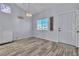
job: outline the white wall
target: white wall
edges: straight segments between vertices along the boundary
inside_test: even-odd
[[[54,7],[51,7],[51,9],[47,9],[47,11],[45,11],[37,15],[36,14],[34,18],[33,16],[33,21],[34,19],[33,24],[33,33],[35,37],[43,38],[46,39],[57,42],[58,40],[58,19],[59,21],[58,16],[59,14],[66,13],[73,11],[77,10],[76,9],[75,4],[60,4]],[[52,31],[46,31],[48,32],[40,31],[36,30],[36,20],[40,19],[38,18],[43,18],[48,17],[48,18],[52,16],[54,16],[54,30]]]
[[[59,21],[58,16],[60,14],[71,12],[74,11],[72,12],[76,11],[77,8],[78,10],[78,6],[76,9],[76,5],[74,4],[60,4],[54,7],[55,6],[52,7],[51,5],[50,9],[48,9],[45,11],[36,15],[33,15],[35,16],[31,19],[30,19],[26,17],[25,17],[25,12],[20,8],[14,4],[6,4],[10,6],[11,6],[12,10],[12,13],[11,14],[7,14],[0,12],[0,31],[6,31],[4,30],[11,31],[14,33],[14,38],[13,36],[14,39],[19,38],[31,37],[32,36],[42,38],[53,41],[58,42],[58,19]],[[36,20],[40,18],[51,17],[49,16],[54,16],[54,30],[52,31],[46,31],[48,32],[40,31],[36,30]],[[23,20],[17,18],[17,16],[24,16],[25,18]],[[79,14],[79,12],[77,12],[78,14],[77,13],[77,18],[78,20],[79,18],[78,18],[79,16],[78,16]],[[77,35],[77,39],[79,36],[79,35]],[[77,25],[77,29],[78,29],[78,25]],[[78,21],[77,24],[78,24],[79,24]]]
[[[18,38],[22,38],[31,36],[31,27],[32,29],[31,24],[31,19],[28,18],[23,15],[25,15],[25,14],[24,10],[23,10],[14,4],[5,4],[8,5],[11,7],[12,13],[10,14],[8,14],[0,12],[0,31],[12,31],[14,34],[13,33],[14,37],[13,36],[14,39]],[[16,17],[18,16],[24,16],[24,18],[25,19],[20,19]]]

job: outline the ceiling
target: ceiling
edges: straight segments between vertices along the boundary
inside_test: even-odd
[[[53,7],[58,5],[60,4],[56,4],[52,3],[54,4],[50,3],[30,3],[30,10],[33,15],[37,14],[50,8],[51,8],[51,5]],[[17,3],[16,5],[23,9],[23,10],[27,12],[28,10],[28,3]]]
[[[69,3],[30,3],[30,10],[33,15],[35,15],[43,12],[44,11],[48,10],[49,9],[50,11],[51,8],[58,11],[62,9],[66,9],[71,8],[71,9],[75,7],[73,6],[76,4],[72,3],[68,4]],[[28,10],[28,3],[16,3],[16,5],[22,9],[27,12]]]

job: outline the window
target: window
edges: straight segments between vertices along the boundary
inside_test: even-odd
[[[45,18],[37,20],[37,30],[48,30],[48,18]]]
[[[10,6],[3,4],[0,5],[1,12],[8,13],[10,14],[11,13],[11,9]]]

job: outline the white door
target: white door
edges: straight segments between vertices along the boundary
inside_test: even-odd
[[[5,43],[13,41],[13,33],[10,31],[3,31],[2,35],[3,34],[2,38],[3,36],[2,40],[2,43]]]
[[[58,29],[58,38],[59,42],[66,43],[66,44],[75,45],[76,47],[76,43],[75,30],[75,16],[74,12],[69,12],[71,13],[67,13],[61,14],[58,16],[59,18],[58,22],[59,20],[58,24],[59,22]]]
[[[79,47],[79,11],[76,11],[76,29],[77,41],[77,47]]]
[[[1,31],[0,34],[0,44],[1,44],[13,41],[13,35],[11,31]]]

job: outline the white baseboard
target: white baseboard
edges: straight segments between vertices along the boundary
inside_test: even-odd
[[[16,40],[20,40],[20,39],[32,37],[31,35],[27,35],[29,36],[24,36],[16,37]]]
[[[36,37],[35,35],[34,37],[43,39],[55,42],[58,42],[57,38],[56,40],[54,39],[53,41],[51,38],[47,38],[38,36]]]

